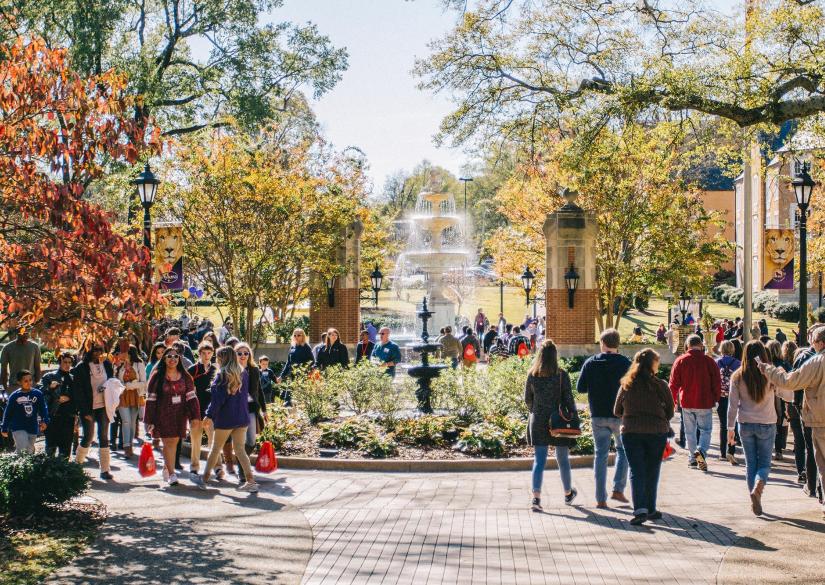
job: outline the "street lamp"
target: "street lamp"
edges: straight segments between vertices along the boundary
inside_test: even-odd
[[[333,275],[325,278],[325,283],[327,295],[328,307],[334,307],[335,301],[335,289],[336,277],[337,276]]]
[[[530,302],[530,293],[533,287],[535,276],[530,270],[527,265],[524,272],[521,277],[523,284],[523,288],[526,294],[526,306],[530,307],[529,306]]]
[[[149,254],[149,263],[145,275],[147,281],[151,280],[151,217],[150,210],[154,202],[158,186],[160,182],[152,172],[147,160],[143,172],[131,182],[137,187],[138,195],[144,210],[143,244],[146,248]]]
[[[793,187],[799,211],[800,257],[799,313],[799,339],[801,345],[807,345],[807,221],[808,209],[812,192],[815,184],[809,173],[811,163],[795,160],[795,175],[791,183]]]
[[[500,296],[500,313],[502,313],[503,315],[504,307],[504,290],[505,284],[503,280],[500,280],[498,284],[499,288]]]
[[[571,263],[568,270],[564,275],[565,282],[568,292],[568,306],[571,310],[574,306],[574,296],[579,284],[579,275],[572,263]]]
[[[686,319],[686,315],[688,311],[691,300],[691,297],[686,293],[685,288],[682,288],[679,298],[678,302],[679,310],[682,316],[681,325],[685,325]]]
[[[465,216],[466,218],[467,209],[467,183],[473,181],[473,178],[467,178],[463,177],[458,179],[464,183],[464,210]]]
[[[701,321],[703,314],[703,303],[706,298],[705,295],[700,295],[698,296],[699,304],[699,308],[698,319]]]
[[[667,316],[668,329],[671,325],[672,321],[672,303],[673,295],[669,290],[662,295],[666,299],[667,305],[668,318]]]
[[[383,277],[383,275],[380,270],[378,264],[376,264],[374,269],[370,275],[373,293],[374,295],[374,303],[376,307],[378,304],[378,294],[381,289]]]

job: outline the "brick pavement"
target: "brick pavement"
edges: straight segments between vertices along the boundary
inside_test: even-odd
[[[398,474],[292,471],[277,474],[284,479],[273,492],[304,512],[313,530],[315,544],[302,582],[308,585],[321,583],[394,584],[454,583],[478,585],[483,583],[580,585],[587,584],[670,583],[686,585],[716,583],[720,564],[730,547],[747,548],[756,559],[775,550],[755,538],[742,539],[748,534],[766,530],[770,522],[818,509],[815,500],[803,496],[790,462],[777,464],[764,496],[765,511],[778,516],[770,520],[755,518],[750,511],[743,468],[712,460],[708,474],[687,468],[687,456],[682,450],[664,466],[659,499],[663,520],[644,527],[630,527],[631,509],[629,504],[601,511],[595,508],[592,470],[573,470],[574,484],[580,492],[575,507],[564,506],[558,471],[546,471],[543,500],[545,514],[529,512],[529,472]]]

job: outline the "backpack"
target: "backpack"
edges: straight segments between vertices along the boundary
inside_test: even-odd
[[[528,355],[529,351],[525,342],[524,343],[523,341],[519,343],[517,350],[517,354],[520,358],[524,358]]]
[[[731,378],[733,372],[728,364],[721,369],[721,396],[726,397],[729,395]]]
[[[465,347],[463,356],[464,360],[474,362],[478,359],[477,358],[474,346],[470,343]]]

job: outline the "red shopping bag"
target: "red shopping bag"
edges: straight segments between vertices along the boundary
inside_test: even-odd
[[[669,440],[666,443],[663,453],[662,458],[663,461],[666,460],[672,456],[675,452],[675,450],[673,446]]]
[[[156,464],[151,443],[144,443],[141,450],[138,465],[140,475],[144,477],[150,477],[156,473]]]
[[[277,460],[272,443],[268,441],[264,441],[260,448],[255,467],[257,472],[264,473],[271,473],[277,470]]]

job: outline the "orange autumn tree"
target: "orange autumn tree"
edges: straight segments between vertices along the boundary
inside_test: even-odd
[[[0,47],[0,330],[23,326],[48,343],[84,335],[109,335],[125,323],[142,320],[159,300],[157,290],[142,279],[148,259],[145,251],[133,241],[113,231],[108,214],[82,197],[91,183],[112,163],[134,163],[145,146],[146,129],[129,119],[134,103],[126,94],[124,79],[110,72],[84,80],[71,69],[65,50],[48,48],[40,39],[20,39],[10,46]]]

